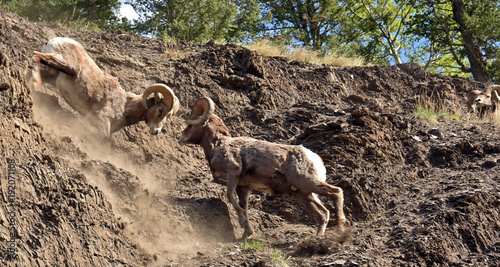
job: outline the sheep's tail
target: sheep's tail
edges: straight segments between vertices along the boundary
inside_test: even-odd
[[[302,146],[301,147],[302,151],[313,165],[317,175],[320,181],[326,181],[326,169],[324,165],[323,161],[320,156],[308,149]]]

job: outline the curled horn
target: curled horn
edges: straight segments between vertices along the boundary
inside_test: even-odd
[[[215,107],[215,105],[212,99],[207,97],[203,97],[203,98],[198,99],[193,106],[191,114],[190,119],[186,120],[185,122],[190,125],[198,125],[203,123],[207,121],[209,117],[213,114]]]
[[[176,113],[179,109],[180,108],[180,104],[178,98],[174,96],[174,103],[172,109],[167,115],[167,117],[169,117]]]
[[[142,103],[146,110],[147,108],[148,110],[147,101],[147,97],[153,93],[161,93],[163,96],[163,101],[167,106],[168,107],[170,116],[172,115],[178,110],[179,106],[179,102],[173,91],[167,86],[163,84],[154,84],[146,89],[143,94],[142,97]]]
[[[497,93],[500,91],[500,87],[496,87],[498,88],[493,88],[491,89],[492,93],[493,99],[496,99],[497,102],[500,102],[500,95]]]

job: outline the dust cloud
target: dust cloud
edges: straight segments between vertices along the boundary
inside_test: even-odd
[[[172,180],[180,175],[175,171],[182,167],[166,168],[167,177],[161,177],[147,164],[137,159],[136,155],[130,154],[121,147],[104,142],[97,129],[88,122],[93,119],[72,112],[70,107],[54,93],[46,89],[45,91],[33,93],[33,106],[34,118],[52,138],[61,139],[60,148],[56,155],[66,161],[72,167],[81,171],[87,179],[88,183],[98,188],[104,193],[112,208],[118,221],[118,226],[130,240],[148,251],[158,263],[168,261],[183,255],[202,250],[205,244],[234,240],[233,227],[230,221],[230,216],[225,203],[217,199],[207,199],[193,204],[191,200],[179,198],[172,195]],[[204,213],[209,212],[212,208],[217,216],[207,219]],[[211,221],[215,222],[215,228],[220,230],[222,234],[213,231],[214,225],[205,223]]]

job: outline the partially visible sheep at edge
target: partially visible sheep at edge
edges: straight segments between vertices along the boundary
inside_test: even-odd
[[[253,230],[248,219],[248,203],[251,190],[256,190],[266,193],[277,195],[289,193],[316,217],[319,224],[317,236],[323,235],[329,220],[330,212],[322,204],[316,194],[327,196],[334,200],[336,211],[336,225],[343,231],[346,220],[343,209],[343,190],[339,187],[332,186],[326,183],[326,170],[320,157],[308,149],[300,145],[286,145],[257,140],[249,137],[231,137],[227,128],[219,117],[213,114],[215,105],[210,98],[201,98],[193,106],[190,119],[185,121],[188,125],[178,138],[180,144],[196,144],[202,147],[215,182],[227,186],[227,196],[237,213],[240,225],[244,228],[243,239],[253,234]],[[234,195],[235,191],[238,196],[239,203],[237,203]]]
[[[61,96],[74,110],[83,115],[88,115],[92,117],[91,123],[96,126],[103,135],[105,139],[110,140],[111,134],[125,127],[144,121],[149,125],[152,136],[160,133],[166,119],[174,115],[179,110],[179,102],[173,91],[167,86],[163,84],[155,84],[147,88],[141,96],[123,90],[116,78],[102,71],[77,41],[68,38],[56,37],[45,44],[40,53],[36,52],[36,65],[28,67],[26,71],[26,79],[29,85],[33,90],[37,90],[43,83],[48,83],[57,88]],[[151,94],[155,94],[153,98],[147,99]]]
[[[469,93],[467,97],[467,107],[469,112],[476,113],[478,114],[479,118],[483,118],[487,110],[492,110],[492,115],[497,118],[499,114],[500,104],[500,85],[491,85],[484,91],[474,90]]]

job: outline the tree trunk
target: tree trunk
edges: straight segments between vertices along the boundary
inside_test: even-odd
[[[471,72],[475,80],[483,82],[491,83],[491,77],[490,73],[486,70],[486,63],[482,56],[480,48],[478,44],[478,40],[472,36],[469,32],[465,23],[464,12],[464,4],[463,0],[452,0],[453,14],[453,18],[460,27],[460,30],[464,44],[465,49],[470,63]]]
[[[87,5],[87,12],[88,18],[90,22],[94,22],[96,21],[95,10],[95,6],[92,0],[88,0],[86,1]]]

